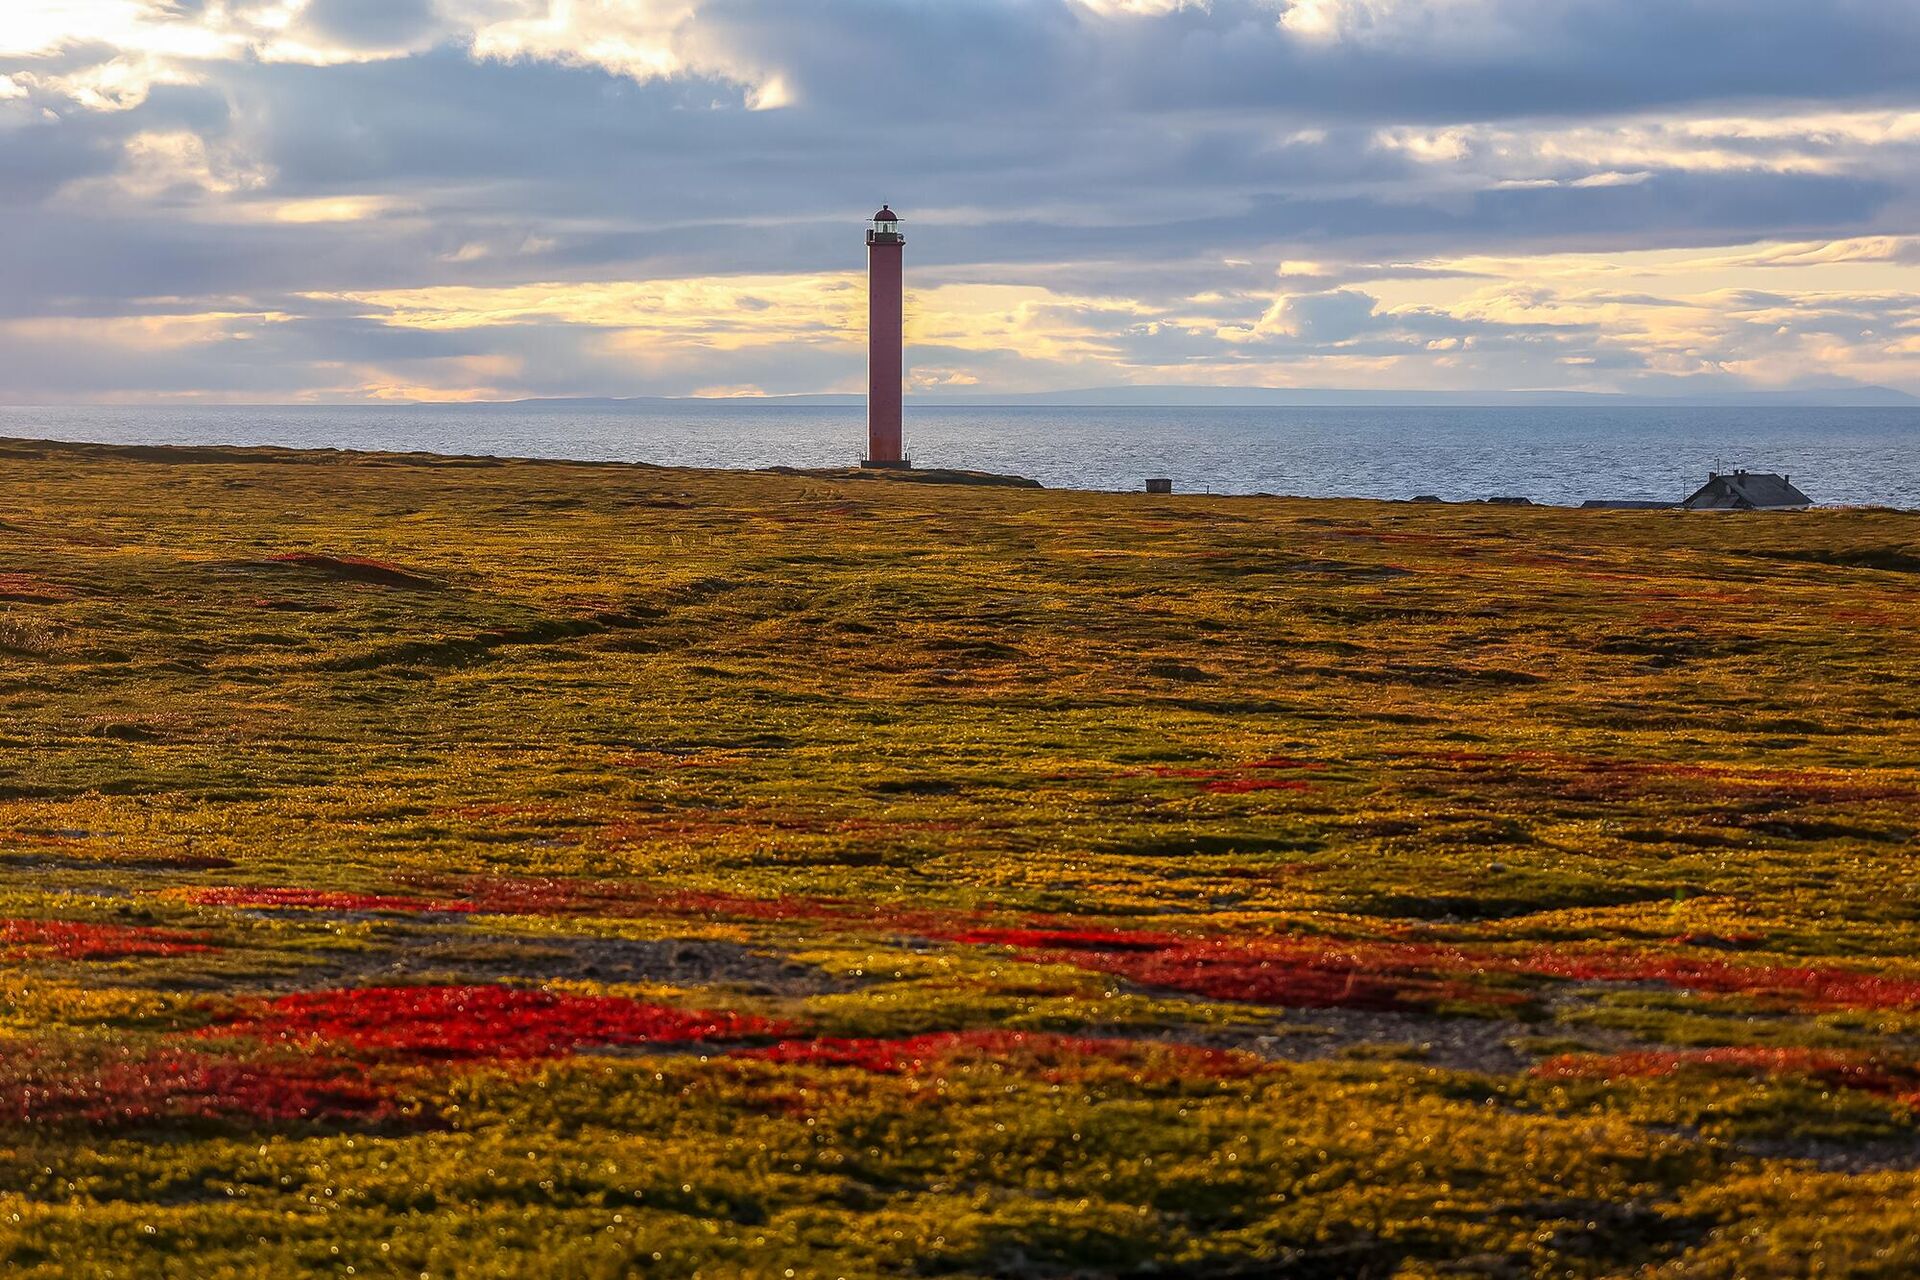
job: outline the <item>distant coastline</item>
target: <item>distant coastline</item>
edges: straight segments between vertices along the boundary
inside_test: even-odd
[[[1163,385],[1115,386],[1044,392],[920,394],[906,396],[907,407],[984,408],[1008,407],[1267,408],[1575,407],[1618,408],[1627,407],[1920,408],[1920,396],[1878,385],[1795,390],[1727,392],[1680,396],[1655,396],[1618,393],[1565,391],[1468,391],[1229,387]],[[517,409],[615,407],[661,407],[679,404],[711,404],[848,407],[865,405],[860,394],[797,394],[748,396],[540,397],[498,401],[461,402],[472,407],[508,407]]]

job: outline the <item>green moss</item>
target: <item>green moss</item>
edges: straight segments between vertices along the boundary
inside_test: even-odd
[[[126,451],[0,443],[0,570],[56,585],[0,612],[0,923],[0,1035],[0,1268],[11,1274],[702,1275],[1457,1274],[1745,1276],[1914,1272],[1912,1043],[1920,1033],[1920,894],[1909,867],[1920,802],[1920,616],[1892,563],[1920,541],[1920,517],[1883,511],[1805,512],[1753,547],[1753,521],[1544,509],[1089,494],[601,466],[235,451]],[[233,1011],[293,992],[429,981],[627,998],[784,1024],[736,1043],[588,1046],[552,1060],[392,1060],[362,1046],[208,1036]],[[45,1091],[193,1089],[205,1057],[225,1071],[324,1062],[393,1091],[380,1123],[167,1105],[81,1127],[44,1122]],[[1844,1051],[1879,1063],[1879,1078],[1687,1069],[1633,1080],[1537,1075],[1552,1054],[1663,1047]],[[1034,1032],[1045,1050],[960,1053],[921,1046],[901,1070],[732,1056],[747,1047],[996,1031]],[[301,904],[222,890],[322,894]]]

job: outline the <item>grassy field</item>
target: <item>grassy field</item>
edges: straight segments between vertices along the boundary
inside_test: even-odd
[[[0,441],[0,1267],[7,1275],[706,1276],[1913,1276],[1920,1264],[1920,516],[1870,510],[1751,516],[1049,492],[861,478],[242,450],[127,450]]]

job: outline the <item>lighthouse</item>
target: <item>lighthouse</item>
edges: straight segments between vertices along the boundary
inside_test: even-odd
[[[902,450],[903,312],[903,237],[900,233],[898,215],[884,205],[871,221],[866,237],[869,250],[869,334],[868,445],[863,467],[906,467]]]

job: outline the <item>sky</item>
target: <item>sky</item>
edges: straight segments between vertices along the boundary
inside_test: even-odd
[[[1920,393],[1920,4],[1912,0],[5,0],[0,23],[0,403],[333,402],[863,391],[865,221],[884,200],[901,213],[907,241],[910,391],[988,393],[1142,384],[1474,390],[1555,389],[1666,395],[1877,384]]]

